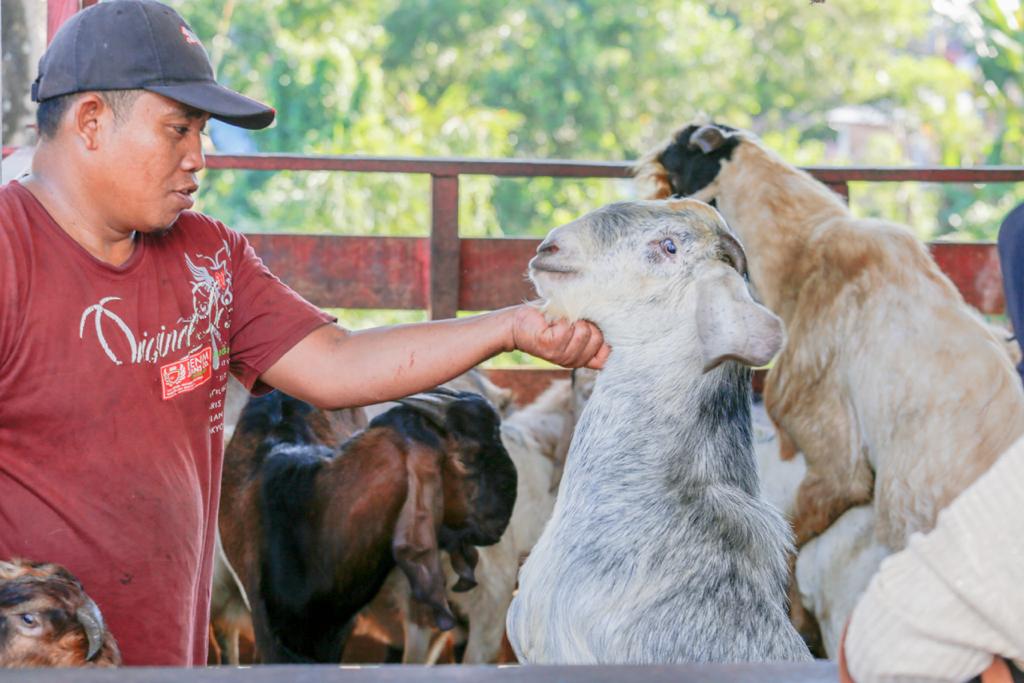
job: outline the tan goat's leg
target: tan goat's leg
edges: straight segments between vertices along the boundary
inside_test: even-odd
[[[813,389],[788,385],[778,380],[766,382],[765,401],[766,410],[795,448],[804,454],[807,464],[807,472],[797,492],[792,523],[798,548],[822,532],[851,507],[869,502],[872,498],[873,474],[862,450],[853,415],[843,399],[841,389],[824,377]]]
[[[872,479],[870,469],[862,459],[854,467],[834,469],[821,474],[819,465],[816,469],[808,457],[809,464],[807,473],[797,492],[793,523],[796,547],[800,547],[824,531],[847,510],[858,505],[869,503],[872,499]],[[833,461],[828,465],[840,464]]]

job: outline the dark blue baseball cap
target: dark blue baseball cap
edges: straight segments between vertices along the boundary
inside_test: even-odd
[[[208,54],[188,24],[174,9],[154,0],[112,0],[94,5],[75,14],[63,24],[39,62],[39,74],[32,86],[32,99],[37,102],[72,93],[90,91],[140,89],[160,94],[205,112],[224,122],[249,129],[265,128],[274,121],[275,109],[216,83]]]

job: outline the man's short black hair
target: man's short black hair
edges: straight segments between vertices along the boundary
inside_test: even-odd
[[[46,99],[39,103],[36,116],[39,136],[44,139],[51,139],[56,135],[61,120],[72,104],[82,93],[73,93]],[[116,90],[98,91],[98,93],[111,109],[116,122],[121,123],[126,119],[128,113],[143,90],[133,89],[129,90]]]

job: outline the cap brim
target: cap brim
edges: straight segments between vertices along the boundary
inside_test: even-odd
[[[152,85],[144,86],[145,90],[160,94],[182,103],[209,113],[212,117],[233,125],[248,129],[261,129],[271,125],[277,113],[273,108],[231,90],[215,82],[205,82],[201,81],[168,85]]]

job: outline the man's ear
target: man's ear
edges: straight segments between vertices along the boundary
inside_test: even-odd
[[[84,94],[73,102],[70,113],[72,130],[73,134],[84,144],[86,149],[92,151],[99,148],[99,133],[106,120],[110,120],[111,114],[109,106],[98,93],[89,92]]]

